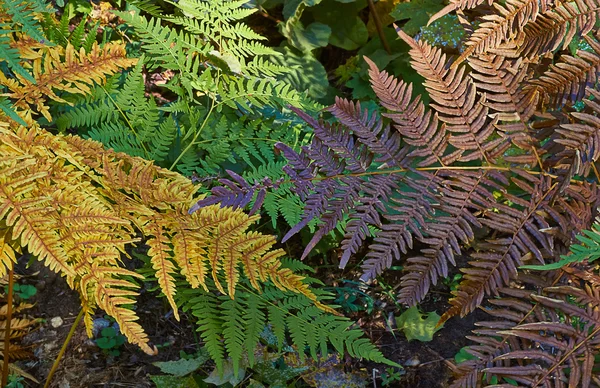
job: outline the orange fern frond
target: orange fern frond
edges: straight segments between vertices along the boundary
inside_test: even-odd
[[[110,42],[101,47],[95,43],[91,50],[88,54],[82,48],[78,53],[70,43],[65,49],[60,46],[39,48],[40,57],[36,57],[31,52],[29,56],[34,58],[31,62],[31,76],[36,80],[34,84],[16,72],[15,78],[7,78],[4,74],[0,74],[0,85],[4,86],[10,91],[5,95],[13,100],[14,105],[20,115],[25,119],[31,114],[41,114],[49,121],[53,120],[46,102],[48,98],[58,102],[69,103],[56,94],[59,90],[75,94],[86,94],[94,84],[103,82],[107,76],[112,75],[124,68],[130,67],[136,63],[137,59],[127,58],[124,44]]]
[[[197,187],[189,180],[178,174],[155,166],[152,162],[105,150],[100,143],[71,136],[55,136],[37,127],[10,129],[0,125],[0,218],[4,223],[4,244],[18,242],[54,270],[65,276],[69,285],[80,293],[88,332],[91,333],[92,313],[99,307],[116,319],[128,340],[150,354],[156,353],[133,311],[127,307],[134,304],[138,286],[133,280],[143,276],[122,267],[122,258],[127,255],[127,246],[138,241],[137,232],[141,232],[150,248],[148,252],[158,283],[178,318],[175,300],[175,276],[179,271],[192,286],[208,289],[207,276],[210,272],[217,289],[233,298],[242,273],[260,291],[259,282],[271,281],[279,288],[304,294],[323,310],[334,312],[319,302],[300,276],[281,266],[282,250],[274,250],[275,238],[247,230],[259,218],[247,216],[242,210],[209,206],[189,215],[188,209],[199,200],[196,196]],[[14,259],[7,250],[4,269]]]

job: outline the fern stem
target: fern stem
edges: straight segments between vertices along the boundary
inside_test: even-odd
[[[425,167],[411,169],[401,168],[389,170],[368,171],[359,173],[341,174],[323,177],[316,177],[306,180],[315,181],[334,179],[338,179],[350,176],[356,177],[391,174],[404,172],[417,171],[430,171],[453,170],[463,170],[470,171],[485,170],[508,171],[514,170],[514,168],[491,165],[485,166],[447,166]],[[545,175],[554,178],[558,178],[558,176],[541,171],[531,171],[527,170],[527,173],[534,175]]]
[[[186,147],[177,157],[168,170],[173,170],[176,165],[181,159],[190,149],[191,147],[195,145],[197,140],[203,129],[206,125],[216,105],[214,99],[212,99],[210,108],[205,117],[200,127],[196,132],[192,140]]]
[[[568,360],[572,357],[572,354],[585,344],[589,344],[592,338],[594,338],[600,331],[600,327],[596,327],[583,341],[581,341],[566,352],[566,353],[558,362],[553,364],[552,367],[547,370],[532,386],[532,388],[535,388],[545,381],[548,376],[553,373],[555,369],[562,365]]]
[[[50,384],[52,378],[57,369],[62,358],[70,341],[74,334],[77,327],[81,321],[83,317],[84,313],[84,309],[82,308],[79,313],[70,329],[70,330],[56,358],[48,375],[45,383],[44,388],[48,388]]]
[[[147,159],[151,159],[149,157],[149,151],[144,143],[140,138],[137,132],[131,123],[126,115],[121,108],[114,99],[108,92],[103,85],[99,85],[105,92],[107,96],[119,112],[129,127],[144,151],[146,160]]]
[[[368,0],[368,5],[370,10],[370,14],[372,15],[375,26],[380,39],[386,52],[391,55],[392,53],[391,49],[384,34],[382,24],[378,14],[375,7],[373,0]]]
[[[2,380],[2,387],[6,387],[8,380],[9,366],[10,344],[10,333],[11,329],[10,327],[12,316],[13,298],[14,276],[14,264],[11,263],[11,266],[8,272],[9,278],[8,286],[7,305],[6,324],[4,330],[5,330],[4,345],[3,359]]]

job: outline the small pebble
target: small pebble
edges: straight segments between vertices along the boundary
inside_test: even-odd
[[[62,326],[63,322],[62,318],[60,317],[53,317],[50,322],[52,327],[54,328],[58,328],[58,327]]]
[[[404,366],[410,367],[414,367],[419,365],[420,364],[420,360],[416,357],[414,357],[409,360],[405,362]]]

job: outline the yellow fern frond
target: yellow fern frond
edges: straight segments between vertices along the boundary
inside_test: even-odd
[[[101,47],[95,43],[90,52],[86,53],[83,47],[78,53],[70,43],[66,48],[59,46],[48,47],[42,45],[37,52],[30,46],[18,41],[12,45],[22,51],[31,62],[31,75],[37,82],[33,83],[17,73],[14,78],[8,78],[0,72],[0,84],[6,87],[10,92],[5,95],[12,99],[20,115],[24,117],[28,114],[41,114],[49,121],[53,120],[46,102],[48,98],[61,103],[68,103],[55,93],[61,91],[76,94],[87,94],[94,83],[101,83],[105,81],[106,77],[135,64],[137,59],[126,58],[125,44],[110,42]]]
[[[47,266],[66,277],[69,286],[78,291],[81,297],[87,331],[91,335],[94,309],[100,308],[113,317],[128,340],[150,354],[156,353],[130,307],[136,301],[138,284],[133,281],[144,277],[124,268],[121,261],[127,256],[127,246],[140,241],[137,233],[141,231],[149,248],[148,254],[159,285],[177,316],[175,277],[180,272],[191,285],[209,290],[207,277],[210,272],[217,289],[233,298],[242,274],[248,278],[253,287],[260,291],[260,282],[272,281],[277,287],[306,295],[319,307],[328,311],[333,311],[320,303],[303,281],[303,277],[281,267],[282,250],[273,250],[276,238],[247,230],[258,218],[230,208],[221,208],[217,205],[206,207],[190,215],[187,209],[199,200],[196,186],[188,179],[178,174],[155,166],[152,162],[104,149],[100,143],[71,136],[55,136],[35,126],[12,129],[0,122],[0,221],[2,242],[12,244],[16,242],[45,262]],[[5,266],[15,259],[6,251]]]
[[[9,229],[5,228],[0,228],[0,277],[4,277],[8,272],[13,265],[17,261],[15,251],[11,243],[10,235],[8,235]]]

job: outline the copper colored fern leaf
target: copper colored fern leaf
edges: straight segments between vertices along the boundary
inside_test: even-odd
[[[600,156],[600,118],[593,114],[581,112],[574,112],[570,114],[581,123],[563,124],[556,132],[561,135],[555,142],[564,146],[565,150],[559,155],[566,159],[565,164],[572,160],[572,174],[576,174],[585,176],[589,175],[593,163],[597,161]],[[597,102],[600,98],[600,92],[588,88],[588,91],[594,99],[588,99],[584,100],[586,106],[594,113],[600,114],[600,104]]]
[[[559,48],[566,49],[575,36],[585,36],[593,29],[600,13],[600,3],[596,0],[579,0],[571,2],[560,2],[553,8],[547,12],[538,16],[535,21],[525,25],[522,32],[518,34],[513,43],[514,55],[532,59],[538,56],[555,50]]]
[[[402,193],[402,197],[392,197],[388,205],[391,210],[384,213],[384,218],[391,223],[382,225],[381,230],[376,235],[373,242],[369,247],[367,257],[362,266],[363,271],[362,280],[372,279],[391,266],[394,260],[399,260],[402,253],[406,254],[413,245],[413,236],[423,237],[422,231],[432,211],[431,203],[435,201],[433,191],[439,183],[439,178],[434,174],[419,172],[417,176],[405,181],[413,191]]]
[[[408,145],[412,146],[407,156],[412,159],[418,158],[417,167],[431,166],[437,162],[441,165],[450,165],[461,157],[461,150],[457,150],[447,153],[449,135],[446,131],[446,125],[439,125],[438,116],[430,111],[425,112],[425,107],[418,97],[412,100],[412,85],[396,79],[384,71],[380,72],[375,64],[369,58],[363,57],[369,66],[369,73],[371,85],[383,107],[387,108],[392,113],[384,113],[383,116],[391,119],[394,123],[394,127],[402,136],[403,141]]]
[[[448,142],[462,152],[460,161],[482,160],[488,163],[494,162],[511,144],[506,139],[495,131],[495,121],[488,121],[488,109],[485,103],[485,98],[478,98],[475,84],[471,78],[467,76],[465,66],[454,67],[449,69],[446,62],[446,57],[440,49],[432,47],[425,42],[417,42],[402,31],[398,30],[399,36],[412,47],[409,53],[412,59],[411,64],[416,71],[427,80],[424,84],[433,101],[430,106],[438,112],[439,119],[447,125],[447,129],[451,132]]]
[[[495,115],[498,119],[497,128],[504,132],[517,147],[529,149],[534,141],[529,131],[528,122],[534,114],[539,101],[539,91],[534,89],[523,90],[524,81],[528,79],[528,64],[523,61],[514,61],[501,56],[483,54],[478,56],[470,56],[469,64],[473,70],[469,75],[474,79],[477,89],[486,92],[486,99],[485,104],[489,107],[491,115]]]
[[[490,51],[499,46],[505,41],[512,39],[518,31],[522,30],[524,26],[530,22],[534,22],[539,14],[547,11],[554,1],[552,0],[507,0],[503,5],[493,3],[497,13],[483,16],[482,21],[466,43],[467,48],[463,51],[461,55],[453,65],[456,66],[473,54],[479,54]]]
[[[485,171],[440,171],[439,176],[445,179],[440,185],[441,195],[437,197],[440,203],[435,208],[435,214],[430,222],[429,220],[424,231],[425,236],[419,240],[429,246],[421,250],[422,255],[408,259],[405,269],[406,274],[402,277],[399,298],[401,302],[412,306],[420,302],[427,293],[432,285],[437,284],[438,279],[448,277],[448,264],[456,265],[454,254],[461,254],[460,245],[468,245],[474,238],[473,227],[481,228],[482,226],[474,213],[488,209],[495,206],[493,191],[503,191],[503,186],[509,183],[501,173]]]
[[[594,88],[598,79],[597,75],[600,71],[600,44],[594,40],[586,36],[584,37],[586,41],[594,51],[594,53],[581,50],[576,51],[578,56],[562,55],[556,64],[550,65],[550,69],[538,78],[531,81],[528,88],[538,90],[544,97],[545,106],[552,109],[558,109],[567,103],[573,104],[583,99],[585,95],[586,88]]]
[[[529,200],[509,194],[503,195],[516,205],[510,206],[500,203],[494,205],[498,212],[487,212],[480,222],[501,234],[496,237],[478,245],[479,252],[472,254],[474,261],[469,262],[470,267],[463,269],[465,276],[450,302],[452,306],[443,316],[442,321],[460,313],[461,317],[472,311],[482,303],[484,296],[494,294],[498,288],[508,285],[511,279],[516,277],[518,267],[528,262],[544,264],[546,259],[553,256],[553,235],[542,232],[550,228],[549,222],[545,217],[551,207],[549,201],[557,186],[552,184],[550,178],[537,177],[525,172],[514,170],[520,174],[512,179],[512,183],[529,194]]]

